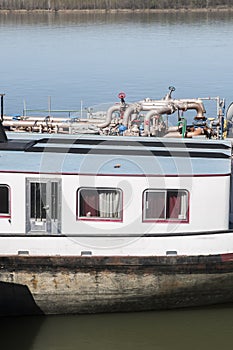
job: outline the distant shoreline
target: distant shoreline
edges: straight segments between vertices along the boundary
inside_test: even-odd
[[[204,13],[225,12],[233,12],[233,5],[230,7],[220,7],[198,8],[189,7],[173,9],[174,8],[164,9],[71,9],[73,10],[67,9],[32,9],[28,10],[24,9],[0,9],[0,13],[6,13],[4,14],[15,13],[20,13],[24,14],[31,13],[61,13],[61,14],[65,13],[69,14],[70,13],[84,14],[93,13],[99,14],[103,13],[113,13],[111,14],[122,13],[185,13],[189,12],[196,13],[200,12]]]

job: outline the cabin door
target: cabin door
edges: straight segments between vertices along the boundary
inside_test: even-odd
[[[57,234],[61,232],[61,181],[56,179],[26,179],[26,229],[27,233],[37,233]]]

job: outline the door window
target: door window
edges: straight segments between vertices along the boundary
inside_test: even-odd
[[[27,179],[27,200],[26,198],[27,208],[26,213],[27,217],[26,222],[27,228],[27,232],[44,232],[50,234],[55,234],[61,232],[61,184],[60,180],[42,179]]]

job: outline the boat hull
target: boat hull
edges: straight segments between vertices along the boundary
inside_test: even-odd
[[[22,256],[0,257],[0,316],[42,314],[66,314],[137,311],[167,309],[208,305],[233,302],[233,255],[228,254],[224,255],[201,256],[139,257],[38,257]]]

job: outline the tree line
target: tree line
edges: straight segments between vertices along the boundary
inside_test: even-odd
[[[200,9],[223,8],[233,8],[232,0],[0,0],[0,10],[49,10],[53,11],[64,10],[117,10],[125,9],[132,10],[158,10],[169,9],[173,10],[182,9]]]

